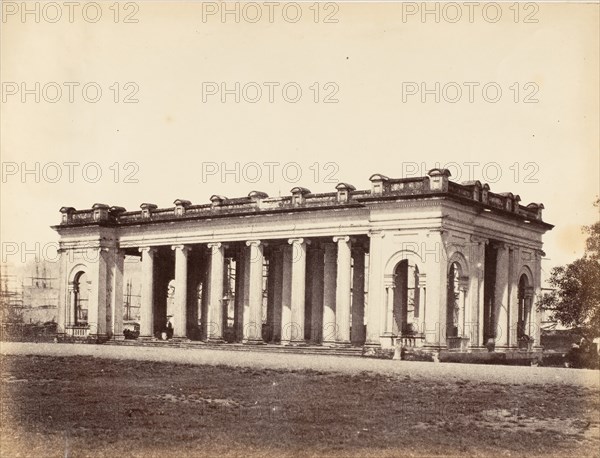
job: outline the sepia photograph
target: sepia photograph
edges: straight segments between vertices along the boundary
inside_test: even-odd
[[[0,35],[0,458],[165,457],[597,457],[600,449],[600,2],[276,1],[254,2],[155,0],[1,1]]]

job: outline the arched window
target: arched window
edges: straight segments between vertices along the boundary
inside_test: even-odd
[[[526,274],[522,274],[519,280],[518,289],[518,305],[517,328],[517,338],[521,338],[525,336],[529,336],[531,334],[530,325],[530,319],[532,300],[532,289],[529,284],[529,280]]]
[[[82,326],[87,325],[88,321],[89,286],[88,277],[85,272],[81,271],[75,277],[73,285],[73,298],[74,302],[73,306],[74,320],[74,324]]]
[[[420,310],[419,277],[419,269],[417,265],[410,263],[406,259],[399,262],[394,271],[394,325],[392,331],[395,334],[412,335],[418,333],[418,321]]]

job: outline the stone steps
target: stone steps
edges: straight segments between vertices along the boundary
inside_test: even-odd
[[[155,347],[178,348],[190,348],[232,351],[243,351],[300,354],[317,354],[339,356],[363,356],[363,351],[362,347],[338,347],[307,345],[248,344],[236,343],[212,343],[193,341],[183,341],[172,340],[168,341],[154,340],[123,340],[119,341],[109,341],[104,344],[111,345],[136,346]]]

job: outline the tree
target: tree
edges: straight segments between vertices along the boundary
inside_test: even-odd
[[[552,292],[544,295],[538,302],[538,307],[551,311],[551,319],[559,322],[565,326],[574,328],[591,337],[597,337],[600,333],[600,220],[592,225],[582,228],[588,235],[585,253],[583,257],[565,266],[554,267],[551,272],[549,283],[553,288]],[[600,199],[593,204],[598,207]]]

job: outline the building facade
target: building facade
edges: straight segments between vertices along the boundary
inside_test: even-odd
[[[178,198],[172,208],[159,209],[155,204],[143,203],[140,211],[127,211],[121,207],[96,204],[89,210],[61,207],[61,224],[52,227],[60,234],[60,284],[58,320],[59,333],[67,336],[106,339],[123,339],[123,275],[126,258],[137,257],[141,263],[140,339],[155,339],[170,328],[174,339],[226,342],[333,345],[389,348],[400,340],[403,346],[470,350],[494,343],[496,348],[517,348],[524,340],[539,345],[541,322],[533,301],[541,287],[542,234],[553,227],[542,220],[542,204],[521,205],[519,195],[491,193],[489,185],[478,182],[452,183],[449,171],[434,168],[425,177],[394,179],[378,174],[371,176],[371,189],[361,191],[343,182],[332,193],[313,194],[306,188],[294,187],[289,196],[273,197],[255,190],[242,199],[213,195],[207,204],[196,205]],[[85,314],[81,314],[83,301],[87,304]]]

